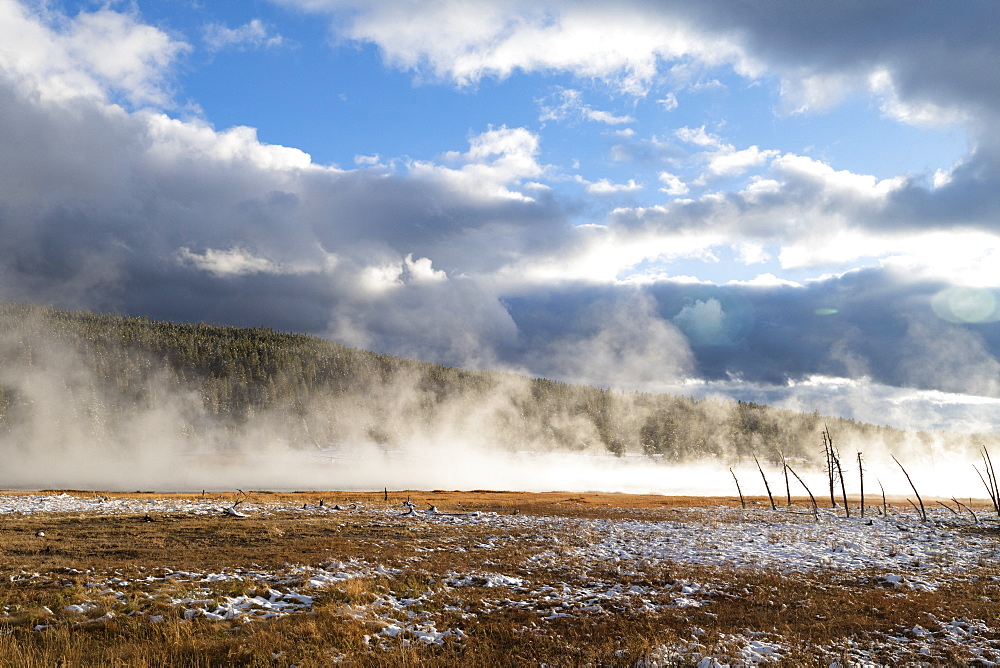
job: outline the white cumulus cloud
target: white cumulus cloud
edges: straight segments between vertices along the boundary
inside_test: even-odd
[[[636,183],[634,179],[630,179],[627,183],[621,184],[613,183],[607,179],[601,179],[596,182],[587,185],[586,192],[597,195],[605,195],[626,192],[633,192],[642,190],[643,186]]]
[[[214,249],[208,249],[202,253],[195,253],[187,247],[181,247],[177,253],[178,261],[184,264],[188,264],[217,276],[240,276],[258,273],[277,274],[283,272],[279,266],[267,258],[255,256],[252,252],[239,248],[231,248],[226,250]]]
[[[665,171],[661,171],[658,176],[663,186],[660,190],[670,195],[678,196],[683,195],[689,192],[688,186],[677,176]]]
[[[110,96],[121,96],[132,105],[171,105],[170,67],[180,55],[190,50],[189,45],[152,26],[141,23],[135,16],[106,9],[90,12],[82,12],[71,18],[40,10],[34,11],[12,0],[1,0],[0,6],[0,64],[11,75],[21,77],[47,98],[56,100],[84,96],[106,99]]]
[[[569,72],[583,78],[600,78],[613,83],[624,93],[644,95],[656,75],[659,61],[691,57],[714,64],[731,63],[741,71],[754,71],[755,66],[731,37],[704,31],[680,11],[666,20],[650,20],[646,5],[629,3],[625,5],[555,0],[542,5],[524,0],[476,3],[426,3],[415,13],[411,7],[387,0],[368,1],[318,0],[283,0],[288,4],[337,16],[334,28],[340,37],[378,44],[388,62],[395,66],[470,86],[487,77],[507,78],[517,70],[526,72],[555,71]]]
[[[444,155],[445,163],[460,163],[460,167],[454,168],[426,161],[413,161],[410,166],[412,175],[443,181],[470,194],[475,194],[482,197],[527,200],[533,199],[513,188],[525,179],[541,175],[545,168],[536,161],[539,150],[539,137],[525,128],[502,128],[492,128],[471,138],[469,150],[465,153],[451,152]]]

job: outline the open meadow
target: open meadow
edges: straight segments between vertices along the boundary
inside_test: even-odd
[[[92,665],[254,665],[258,666],[541,665],[715,666],[778,663],[789,665],[993,665],[1000,660],[1000,526],[983,507],[928,506],[926,523],[904,499],[845,517],[842,509],[821,508],[816,516],[805,499],[773,511],[766,499],[751,499],[744,510],[736,499],[607,494],[430,491],[160,494],[44,491],[0,494],[0,547],[4,554],[0,603],[0,663],[13,666]]]

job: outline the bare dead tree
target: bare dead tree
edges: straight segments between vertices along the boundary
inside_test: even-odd
[[[827,476],[829,485],[830,503],[832,508],[836,508],[834,473],[834,468],[832,446],[828,439],[828,429],[825,424],[822,433],[822,437],[826,462]]]
[[[975,471],[976,471],[987,490],[989,495],[995,511],[1000,515],[1000,506],[998,506],[998,500],[991,486],[983,476],[983,475],[975,465],[973,467]]]
[[[883,517],[888,518],[887,506],[886,497],[882,484],[878,478],[876,479],[881,491],[882,501]]]
[[[249,495],[242,490],[237,489],[238,494],[235,497],[234,503],[229,507],[223,509],[223,514],[228,516],[237,517],[247,517],[237,509],[238,507],[248,499]]]
[[[857,454],[860,483],[860,515],[862,519],[864,518],[865,508],[864,478],[863,473],[862,454],[859,450]]]
[[[814,516],[818,521],[818,505],[814,496],[811,491],[801,478],[791,467],[786,464],[787,470],[791,472],[807,492],[810,498],[813,508]]]
[[[997,500],[997,505],[1000,506],[1000,485],[998,485],[996,473],[989,452],[984,445],[983,450],[984,458],[987,465],[987,472],[992,485],[994,496]],[[998,509],[998,514],[1000,514],[1000,509]]]
[[[736,484],[741,503],[742,508],[746,510],[746,505],[744,497],[741,490],[739,482],[735,474],[730,467],[730,472]]]
[[[830,479],[831,507],[836,507],[835,496],[834,471],[839,479],[845,513],[846,517],[850,518],[850,511],[847,498],[842,466],[841,467],[839,452],[836,448],[828,427],[824,424],[824,430],[823,434],[825,446],[828,452],[828,471]]]
[[[786,486],[786,506],[791,506],[792,500],[791,502],[790,486],[789,482],[788,469],[784,454],[783,452],[780,452],[781,461],[783,469],[783,473]]]
[[[754,456],[755,462],[761,475],[771,504],[772,510],[776,510],[776,506],[770,489],[769,484],[760,464],[756,456]]]
[[[958,507],[963,508],[969,512],[973,519],[974,524],[979,524],[978,518],[972,509],[968,506],[960,502],[955,498],[950,499],[955,502]]]
[[[940,501],[936,501],[937,504],[940,505],[948,510],[953,514],[957,516],[961,514],[956,510],[952,508],[944,503]]]
[[[900,467],[906,477],[917,497],[920,504],[919,510],[921,515],[922,521],[927,522],[927,517],[923,502],[913,482],[908,473],[899,461],[897,460],[893,454],[892,457]]]
[[[988,485],[987,486],[996,512],[1000,517],[1000,487],[998,484],[995,469],[988,451],[984,445],[982,452]]]

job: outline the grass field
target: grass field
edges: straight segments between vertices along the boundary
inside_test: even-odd
[[[13,666],[92,665],[153,666],[496,665],[746,665],[774,662],[790,665],[873,664],[986,665],[1000,660],[1000,533],[981,507],[975,518],[936,506],[926,523],[901,499],[884,515],[873,506],[864,518],[828,508],[815,517],[802,500],[774,512],[758,498],[744,511],[734,499],[602,494],[425,491],[184,494],[49,492],[0,494],[0,547],[4,554],[0,597],[0,663]]]

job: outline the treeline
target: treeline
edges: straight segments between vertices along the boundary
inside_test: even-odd
[[[842,440],[873,440],[915,448],[936,438],[847,420],[775,409],[759,404],[607,390],[497,372],[464,370],[372,353],[314,337],[265,329],[162,322],[133,317],[67,311],[22,304],[0,304],[0,439],[22,442],[55,425],[75,435],[127,447],[129,439],[158,436],[143,431],[165,430],[194,447],[244,447],[251,437],[302,448],[327,448],[361,441],[390,449],[417,439],[432,443],[442,439],[475,440],[491,447],[514,449],[559,449],[644,455],[675,462],[710,457],[734,461],[752,458],[775,462],[785,458],[818,461],[822,452],[819,435],[825,423]],[[982,441],[967,437],[959,444],[973,447]]]

